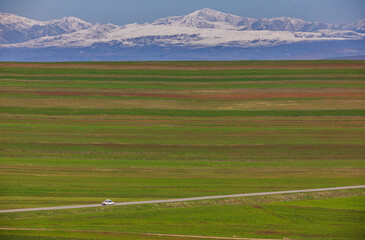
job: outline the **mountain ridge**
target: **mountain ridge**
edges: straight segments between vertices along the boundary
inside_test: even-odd
[[[60,19],[45,21],[38,21],[7,13],[0,13],[0,60],[1,58],[1,49],[11,49],[20,48],[29,49],[54,48],[67,49],[71,48],[110,49],[125,49],[150,47],[178,49],[210,48],[219,47],[220,51],[225,48],[253,48],[283,46],[299,43],[311,43],[320,42],[365,40],[365,19],[361,19],[353,23],[347,24],[337,24],[314,22],[314,23],[291,17],[261,18],[249,18],[221,12],[207,8],[184,15],[158,19],[150,23],[138,24],[130,24],[122,26],[111,24],[90,23],[74,17],[64,17]],[[355,54],[365,54],[360,50],[350,50]],[[347,49],[339,49],[339,54]]]
[[[39,21],[26,18],[12,14],[6,13],[0,13],[0,43],[19,43],[46,36],[55,36],[69,33],[88,28],[92,26],[92,24],[77,18],[73,17],[65,17],[58,19],[47,21]]]
[[[151,23],[139,24],[130,24],[122,26],[107,24],[90,23],[74,17],[64,17],[60,19],[45,21],[38,21],[7,13],[0,13],[0,44],[8,44],[21,43],[35,39],[45,37],[64,35],[98,26],[105,30],[106,26],[122,29],[133,26],[139,27],[142,26],[150,26],[187,27],[197,29],[207,29],[245,31],[263,31],[316,32],[323,30],[342,31],[353,31],[356,33],[365,33],[365,19],[358,20],[357,22],[349,24],[334,24],[315,22],[314,23],[295,18],[287,17],[265,18],[248,18],[221,12],[207,8],[185,15],[158,19]]]

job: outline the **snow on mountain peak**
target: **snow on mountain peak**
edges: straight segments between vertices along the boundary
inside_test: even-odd
[[[212,22],[226,22],[232,24],[236,24],[243,19],[242,18],[242,17],[217,11],[212,9],[206,8],[203,9],[199,11],[196,11],[197,15],[198,16],[205,20]]]
[[[186,15],[173,17],[163,18],[159,19],[151,24],[158,25],[175,25],[192,27],[201,28],[222,28],[221,24],[236,25],[243,18],[238,16],[221,12],[207,8],[196,11],[190,14]]]
[[[88,28],[92,26],[92,24],[77,18],[73,17],[63,17],[63,18],[55,20],[49,21],[48,23],[54,26],[58,26],[63,28],[64,29],[68,32],[73,31],[80,30]]]
[[[30,19],[12,14],[8,13],[0,13],[0,24],[6,26],[8,26],[14,29],[19,28],[19,29],[23,29],[31,27],[34,25],[41,25],[43,22]]]
[[[273,18],[265,18],[251,19],[251,21],[247,21],[245,20],[237,24],[240,26],[244,26],[243,30],[261,30],[282,31],[300,31],[302,30],[304,26],[311,25],[312,23],[304,21],[299,19],[288,17],[277,17]]]
[[[81,30],[88,28],[93,25],[80,19],[73,17],[65,17],[60,19],[47,21],[38,21],[18,16],[13,14],[5,13],[0,13],[0,31],[1,29],[0,43],[15,43],[27,41],[45,36],[55,36],[76,31]]]
[[[360,32],[365,33],[365,19],[361,19],[352,24],[349,24],[351,30],[357,31]]]
[[[188,16],[193,17],[198,16],[202,18],[204,18],[211,21],[224,21],[224,18],[232,14],[229,14],[218,11],[208,8],[203,8],[205,9],[198,10],[192,13],[187,15]]]
[[[52,22],[56,22],[63,23],[72,24],[77,23],[87,25],[91,25],[91,24],[85,21],[75,17],[64,17],[62,18],[57,20],[53,20]]]
[[[159,19],[152,23],[154,25],[181,26],[200,28],[209,28],[233,30],[260,30],[283,31],[299,31],[313,23],[290,17],[262,18],[254,18],[242,17],[218,11],[209,8],[205,8],[186,15]],[[317,23],[316,27],[326,28],[330,25],[318,25]]]
[[[138,24],[132,24],[121,26],[110,24],[92,24],[74,17],[64,17],[60,19],[42,22],[20,17],[12,14],[0,13],[0,47],[40,47],[52,46],[61,47],[83,47],[111,45],[126,47],[151,45],[163,46],[242,46],[246,47],[259,46],[273,46],[277,44],[281,44],[306,41],[341,40],[349,39],[356,40],[365,39],[365,34],[363,34],[365,21],[361,20],[353,24],[346,24],[338,25],[323,23],[313,23],[290,17],[264,18],[247,18],[221,12],[209,8],[205,8],[186,15],[158,19],[152,23]]]

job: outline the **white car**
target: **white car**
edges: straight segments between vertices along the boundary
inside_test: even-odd
[[[103,200],[102,205],[106,205],[106,206],[110,205],[114,205],[116,203],[114,202],[109,199],[108,199],[104,201]]]

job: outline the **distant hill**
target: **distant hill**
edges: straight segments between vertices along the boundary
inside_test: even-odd
[[[61,19],[49,21],[37,21],[6,13],[0,13],[0,61],[23,61],[27,59],[31,61],[66,61],[72,58],[79,60],[135,60],[139,59],[166,60],[226,60],[249,59],[308,59],[341,58],[354,55],[359,56],[365,55],[365,18],[351,24],[335,24],[315,22],[314,23],[290,17],[268,18],[246,18],[205,8],[187,15],[174,17],[161,18],[151,23],[139,24],[131,24],[123,26],[108,24],[89,23],[74,17],[65,17]]]
[[[365,60],[365,55],[358,55],[354,56],[346,56],[334,58],[331,59],[338,60]]]

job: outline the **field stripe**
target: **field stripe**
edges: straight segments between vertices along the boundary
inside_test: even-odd
[[[365,116],[365,110],[360,109],[326,110],[259,110],[255,111],[251,110],[200,110],[178,109],[158,109],[136,108],[131,109],[127,108],[123,109],[121,108],[117,109],[77,108],[38,108],[16,107],[10,107],[6,106],[4,107],[0,107],[0,113],[5,114],[28,114],[51,115],[132,115],[163,116],[176,116],[199,117],[213,117],[246,116],[301,116],[299,117],[308,116]]]
[[[117,203],[114,205],[121,206],[129,205],[152,204],[161,203],[182,202],[189,201],[206,200],[226,198],[246,197],[251,196],[257,196],[274,195],[281,194],[300,193],[315,192],[326,191],[341,190],[356,189],[365,188],[365,185],[358,186],[349,186],[341,187],[325,188],[313,189],[297,190],[281,191],[269,192],[251,193],[239,194],[225,195],[209,196],[186,198],[171,199],[161,200],[139,201],[131,202],[127,202]],[[101,204],[91,204],[87,205],[64,206],[56,207],[32,208],[20,209],[0,210],[0,213],[27,212],[30,211],[56,210],[67,209],[84,208],[101,207]]]

